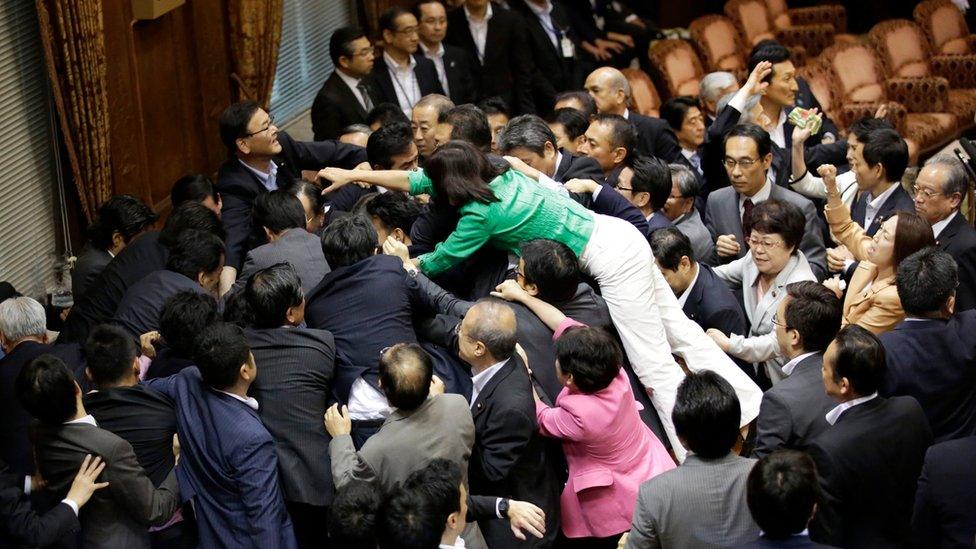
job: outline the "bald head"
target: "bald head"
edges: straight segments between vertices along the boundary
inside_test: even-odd
[[[489,364],[509,359],[515,351],[517,322],[514,312],[508,304],[495,299],[483,299],[475,304],[467,313],[462,324],[462,335],[467,337],[466,343],[478,347],[483,347],[483,354],[481,358]]]
[[[433,373],[433,367],[431,357],[417,343],[403,343],[392,346],[381,355],[379,371],[380,377],[380,383],[390,405],[398,409],[413,410],[420,406],[427,398]]]
[[[586,90],[593,98],[596,104],[598,113],[603,114],[615,114],[622,115],[627,108],[631,94],[630,84],[622,72],[615,68],[609,67],[602,67],[592,72],[587,78],[584,86]]]

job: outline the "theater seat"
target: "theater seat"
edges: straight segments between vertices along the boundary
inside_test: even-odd
[[[836,34],[846,33],[846,11],[844,7],[836,4],[797,8],[788,8],[786,0],[765,0],[774,26],[778,28],[788,28],[794,26],[825,24],[831,24]]]
[[[743,47],[740,35],[732,21],[726,17],[719,15],[707,15],[696,19],[690,24],[689,29],[692,39],[700,54],[707,72],[724,71],[733,73],[740,81],[745,78],[747,71],[747,66]]]
[[[971,54],[976,53],[976,36],[971,34],[963,14],[958,7],[949,0],[927,0],[918,4],[914,10],[914,19],[921,27],[930,41],[934,52],[941,55],[956,54]]]
[[[685,95],[692,96],[699,96],[699,83],[705,72],[696,52],[689,42],[679,39],[666,39],[657,41],[650,47],[649,58],[652,66],[660,77],[668,97],[672,97]]]
[[[834,29],[830,24],[816,24],[778,28],[774,24],[768,7],[764,0],[729,0],[724,7],[725,14],[735,23],[742,35],[746,46],[750,49],[763,40],[774,39],[793,50],[796,65],[801,65],[800,60],[809,56],[814,56],[833,43]]]
[[[651,79],[646,73],[639,69],[635,68],[627,68],[620,70],[627,79],[631,89],[631,103],[630,108],[640,114],[653,117],[658,117],[660,107],[662,102],[659,94]]]

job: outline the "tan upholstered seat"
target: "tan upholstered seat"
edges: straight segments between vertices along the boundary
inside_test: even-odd
[[[640,69],[632,68],[626,68],[621,71],[627,79],[631,89],[631,103],[630,108],[639,113],[647,116],[658,117],[661,104],[661,99],[657,90],[649,76]]]
[[[777,28],[765,0],[729,0],[724,7],[725,14],[734,22],[742,34],[745,44],[750,49],[762,40],[773,39],[790,48],[794,54],[796,64],[801,65],[804,58],[816,55],[825,48],[832,44],[835,31],[833,25],[826,23],[820,23],[805,25],[793,25]]]
[[[664,92],[669,97],[686,95],[697,96],[699,92],[699,83],[705,72],[696,52],[690,43],[684,40],[676,39],[668,39],[655,42],[649,50],[649,60],[666,88]]]
[[[746,61],[743,47],[739,33],[732,21],[726,17],[719,15],[707,15],[694,20],[689,28],[693,41],[699,52],[704,63],[706,72],[725,71],[735,74],[740,80],[746,76]]]
[[[976,36],[971,34],[962,12],[951,0],[927,0],[918,4],[914,11],[914,19],[920,25],[930,42],[934,53],[943,55],[952,54],[969,54],[976,53]]]

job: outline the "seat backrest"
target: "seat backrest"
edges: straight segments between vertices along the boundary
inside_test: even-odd
[[[733,21],[740,31],[746,43],[750,48],[762,40],[775,38],[775,34],[767,7],[763,0],[729,0],[724,7],[725,14]]]
[[[804,66],[798,70],[798,75],[806,80],[813,94],[825,112],[833,118],[833,111],[837,106],[834,95],[834,91],[835,85],[832,80],[830,71],[825,65],[823,59],[818,57],[810,61]]]
[[[792,26],[791,18],[785,0],[766,0],[766,4],[768,9],[769,15],[775,28],[782,29],[788,28]]]
[[[967,39],[970,33],[963,14],[959,8],[949,0],[927,0],[917,5],[914,11],[914,17],[929,39],[936,54],[954,54],[973,53],[970,48]]]
[[[693,21],[689,28],[692,37],[706,63],[708,72],[719,71],[740,72],[746,70],[746,62],[740,36],[732,21],[725,17],[718,15],[706,15]]]
[[[878,53],[887,77],[906,78],[930,76],[931,72],[928,61],[928,45],[925,37],[920,27],[913,22],[903,19],[895,19],[879,23],[870,30],[869,37],[871,42]]]
[[[883,101],[886,97],[883,74],[881,64],[874,49],[869,45],[858,43],[838,43],[825,50],[821,55],[833,81],[837,84],[835,97],[839,103]]]
[[[628,82],[631,88],[631,103],[630,108],[641,114],[654,117],[658,117],[661,104],[661,99],[657,90],[649,76],[642,70],[635,68],[626,68],[621,70]]]
[[[678,39],[666,39],[657,41],[650,47],[649,58],[654,68],[660,75],[667,87],[666,93],[669,97],[684,95],[698,96],[699,83],[705,72],[697,54],[691,44],[684,40]]]

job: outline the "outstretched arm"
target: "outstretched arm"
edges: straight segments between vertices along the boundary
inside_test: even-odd
[[[567,318],[560,310],[548,303],[529,294],[514,280],[507,280],[497,286],[495,291],[490,295],[503,299],[520,303],[524,305],[532,311],[549,328],[555,332]]]
[[[411,188],[408,171],[388,170],[375,170],[356,169],[350,170],[330,167],[318,171],[318,178],[332,183],[327,187],[323,189],[323,194],[328,194],[352,182],[360,182],[383,187],[393,191],[409,192]]]

